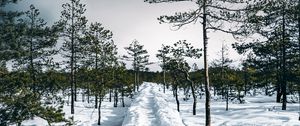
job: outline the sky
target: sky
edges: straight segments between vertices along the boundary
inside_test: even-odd
[[[162,44],[167,45],[171,45],[180,40],[186,40],[194,46],[198,48],[203,48],[202,33],[202,28],[200,23],[198,22],[187,25],[178,30],[174,30],[171,24],[160,24],[157,18],[162,15],[171,15],[177,12],[181,12],[193,10],[198,6],[193,2],[179,2],[167,3],[151,4],[144,2],[144,0],[85,0],[81,1],[86,4],[86,11],[85,15],[90,23],[93,22],[97,22],[102,23],[105,28],[112,31],[114,35],[113,37],[114,41],[118,48],[118,55],[122,56],[127,54],[126,50],[123,48],[128,46],[134,39],[138,40],[140,44],[144,46],[150,56],[150,61],[155,63],[149,66],[150,71],[157,71],[161,70],[159,66],[159,60],[156,58],[157,50],[160,49]],[[50,25],[59,20],[61,14],[60,13],[62,9],[61,4],[68,2],[68,0],[23,0],[16,5],[8,6],[13,9],[24,10],[28,10],[31,3],[37,8],[40,9],[41,17],[45,19],[48,23]],[[208,35],[209,39],[208,42],[208,58],[209,62],[220,58],[220,53],[222,43],[226,44],[229,48],[229,58],[230,58],[237,62],[233,63],[237,65],[241,58],[231,47],[231,43],[236,42],[230,35],[218,32],[209,31]],[[203,68],[203,56],[199,59],[188,59],[189,64],[197,63],[199,68]],[[130,63],[127,63],[127,68],[131,68]]]

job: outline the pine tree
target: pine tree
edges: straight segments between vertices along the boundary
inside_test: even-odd
[[[83,35],[84,31],[87,21],[84,15],[82,15],[86,12],[85,5],[81,3],[80,4],[80,0],[70,0],[69,3],[62,4],[63,10],[61,13],[61,18],[59,22],[57,22],[57,26],[61,28],[62,31],[61,34],[65,41],[64,42],[62,47],[63,53],[65,57],[69,58],[68,62],[69,64],[68,68],[70,69],[70,77],[71,97],[71,114],[74,114],[74,103],[76,92],[75,87],[76,89],[75,80],[76,62],[77,58],[76,54],[80,40]]]
[[[228,111],[228,107],[229,93],[229,85],[228,81],[225,80],[229,80],[225,78],[227,72],[226,72],[229,68],[229,66],[232,62],[233,61],[228,58],[228,48],[223,42],[222,47],[220,52],[221,54],[221,58],[214,61],[212,66],[215,67],[219,67],[221,70],[220,74],[220,78],[218,79],[220,82],[222,93],[223,96],[223,90],[225,90],[226,94],[225,96],[226,100],[226,111]],[[216,90],[213,91],[216,92]]]
[[[17,122],[21,122],[17,119],[15,119],[19,117],[12,118],[13,113],[13,109],[8,108],[11,107],[11,108],[16,104],[12,102],[13,96],[12,98],[13,94],[17,93],[17,89],[21,89],[17,86],[11,81],[12,75],[12,73],[7,70],[6,66],[6,62],[12,59],[18,55],[18,50],[17,52],[18,45],[18,41],[20,37],[22,34],[22,30],[20,26],[21,26],[19,22],[15,19],[19,17],[24,14],[20,12],[5,11],[4,8],[7,4],[16,2],[18,1],[4,0],[0,2],[0,51],[1,49],[0,56],[0,70],[1,68],[0,75],[0,104],[1,102],[0,114],[1,118],[0,119],[0,125],[14,124]],[[13,88],[10,87],[15,87]],[[17,111],[20,109],[16,110]]]
[[[167,55],[169,53],[170,49],[169,48],[171,47],[163,45],[162,45],[161,49],[157,51],[160,53],[156,54],[156,57],[160,59],[162,63],[161,66],[163,73],[163,91],[165,94],[166,82],[166,74],[165,65],[166,63],[169,59]]]
[[[45,83],[50,82],[41,75],[45,73],[43,73],[42,68],[47,68],[51,61],[51,56],[55,53],[52,49],[56,44],[57,36],[56,32],[50,27],[46,27],[46,23],[39,16],[39,11],[32,4],[29,11],[25,12],[26,15],[18,20],[18,31],[20,32],[16,38],[12,38],[9,45],[4,46],[12,48],[7,48],[8,52],[13,52],[15,55],[6,58],[12,59],[13,63],[15,69],[7,75],[7,73],[3,76],[6,83],[8,87],[4,87],[4,89],[10,89],[1,94],[1,99],[4,99],[0,101],[3,106],[0,110],[1,117],[7,117],[2,119],[1,118],[1,123],[8,124],[14,124],[21,125],[22,121],[32,118],[36,116],[40,117],[48,121],[48,123],[66,121],[63,116],[61,108],[47,106],[46,102],[43,102],[42,99],[48,94],[57,92],[50,92],[47,90],[49,85],[45,85]],[[9,35],[17,35],[13,32],[17,31],[11,31],[6,34]]]
[[[0,51],[1,49],[0,56],[0,64],[2,68],[5,68],[6,66],[6,62],[19,55],[18,51],[20,36],[23,34],[21,24],[16,20],[25,13],[17,11],[8,11],[4,9],[7,4],[13,3],[17,3],[18,0],[2,0],[0,3]]]
[[[116,67],[116,73],[117,73],[115,77],[116,81],[117,84],[121,84],[121,90],[120,88],[121,92],[122,106],[123,107],[125,107],[125,101],[124,99],[125,95],[125,91],[126,91],[125,87],[129,87],[128,86],[130,83],[130,76],[128,76],[128,74],[126,70],[125,63],[121,62],[120,61]]]
[[[43,19],[39,17],[40,11],[32,5],[30,5],[30,10],[25,13],[27,18],[21,20],[21,24],[24,26],[24,30],[23,34],[20,39],[21,39],[19,47],[20,55],[16,58],[17,64],[14,65],[16,65],[22,69],[25,69],[30,74],[31,84],[32,82],[31,88],[33,92],[37,92],[42,93],[43,87],[39,88],[37,76],[39,74],[42,72],[42,68],[51,63],[51,56],[55,54],[56,51],[52,48],[56,45],[57,35],[54,30],[53,31],[50,27],[46,27],[46,23]]]
[[[185,58],[193,58],[197,59],[200,58],[201,54],[200,53],[200,49],[195,48],[189,43],[187,43],[184,39],[183,41],[179,41],[175,43],[174,42],[174,46],[172,46],[169,52],[171,55],[170,60],[167,61],[165,65],[166,65],[166,71],[167,69],[170,73],[173,79],[174,83],[174,88],[175,96],[177,104],[177,109],[179,112],[179,103],[177,91],[178,87],[181,84],[185,82],[189,85],[192,91],[193,99],[193,115],[196,115],[196,106],[197,100],[195,92],[196,92],[195,89],[194,83],[191,79],[189,72],[191,68],[188,64]]]
[[[113,35],[111,31],[104,29],[103,25],[102,24],[95,22],[97,23],[91,23],[91,24],[88,30],[85,34],[86,42],[83,44],[87,61],[86,60],[86,65],[91,68],[94,72],[92,76],[94,76],[94,91],[96,96],[95,99],[95,108],[98,108],[98,125],[102,124],[101,123],[101,104],[106,92],[104,90],[109,89],[109,85],[108,83],[110,80],[111,76],[111,68],[116,64],[117,60],[116,56],[117,54],[116,50],[117,50],[116,46],[113,42],[112,37]],[[100,100],[98,102],[98,95]]]
[[[132,64],[134,72],[134,76],[135,80],[134,85],[134,92],[139,90],[139,72],[144,69],[145,69],[145,66],[150,64],[149,61],[149,55],[147,55],[148,51],[142,48],[145,46],[138,44],[140,43],[136,40],[135,40],[128,46],[130,47],[125,47],[129,56],[124,55],[123,58],[128,61],[132,61],[133,62]]]
[[[101,69],[99,68],[104,69],[103,67],[105,67],[106,57],[104,47],[105,49],[105,44],[111,42],[112,35],[111,31],[103,29],[105,28],[99,23],[92,23],[89,28],[89,29],[86,33],[86,37],[87,43],[84,45],[86,46],[85,49],[87,57],[89,57],[87,61],[86,61],[88,66],[92,67],[95,71],[96,72],[100,72],[100,73],[94,73],[97,75],[101,73],[100,70]],[[98,104],[98,94],[96,94],[95,98],[96,96],[95,108],[97,108]],[[94,81],[98,83],[95,85],[99,85],[99,82],[101,82],[101,78],[100,77],[96,77],[97,80]]]

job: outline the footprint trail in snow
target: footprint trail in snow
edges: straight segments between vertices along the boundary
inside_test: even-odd
[[[149,83],[145,83],[140,87],[142,88],[128,110],[128,112],[124,120],[123,125],[124,126],[181,126],[183,125],[182,120],[178,112],[171,108],[166,100],[166,95],[165,95],[159,91],[154,89],[156,85],[157,84]]]

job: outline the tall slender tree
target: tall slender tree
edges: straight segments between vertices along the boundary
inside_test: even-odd
[[[161,49],[157,51],[160,52],[155,56],[160,59],[162,63],[161,66],[163,73],[163,91],[165,94],[166,82],[166,73],[165,66],[166,62],[169,60],[169,57],[167,56],[170,50],[170,46],[168,46],[162,45]]]
[[[86,26],[87,21],[85,15],[84,17],[85,10],[86,12],[85,5],[81,3],[80,4],[80,0],[69,0],[69,2],[62,5],[63,9],[61,13],[61,18],[59,22],[56,24],[62,28],[62,30],[61,34],[65,41],[64,42],[62,48],[63,53],[65,57],[69,58],[68,62],[69,64],[68,68],[70,69],[70,76],[71,96],[71,114],[74,114],[74,105],[75,95],[76,91],[74,91],[75,85],[75,73],[76,61],[75,63],[76,57],[76,50],[78,47],[80,41],[79,41],[83,34],[83,32]]]
[[[219,67],[221,70],[220,75],[221,79],[220,77],[218,80],[220,79],[220,84],[222,89],[220,90],[225,90],[226,94],[225,96],[226,100],[226,111],[228,111],[229,94],[229,88],[228,79],[225,78],[226,72],[229,68],[229,66],[232,62],[233,61],[228,58],[228,48],[223,42],[222,47],[220,52],[221,54],[221,58],[214,61],[212,66],[215,67]],[[223,96],[223,91],[222,94]],[[214,92],[216,92],[215,90]]]
[[[24,27],[24,35],[22,35],[20,45],[21,54],[16,60],[18,61],[16,65],[22,68],[23,67],[30,73],[31,83],[32,83],[31,88],[32,88],[34,92],[42,91],[43,88],[37,88],[39,87],[37,79],[37,75],[42,72],[42,67],[50,63],[51,63],[51,56],[55,54],[57,52],[52,48],[56,45],[56,41],[58,37],[56,33],[49,27],[46,27],[46,22],[41,18],[39,17],[40,11],[33,6],[35,5],[30,5],[30,10],[25,13],[27,18],[25,19],[21,19],[21,22]]]
[[[90,27],[89,28],[85,34],[86,35],[85,39],[85,43],[83,43],[84,48],[85,52],[84,51],[86,59],[86,65],[93,70],[94,74],[92,75],[94,79],[93,82],[94,82],[95,104],[95,108],[98,108],[98,125],[102,124],[101,123],[101,104],[106,92],[104,91],[109,87],[107,83],[109,80],[107,79],[111,77],[108,75],[112,73],[110,73],[110,68],[117,60],[116,56],[117,54],[116,49],[117,49],[114,43],[113,42],[112,37],[113,35],[111,31],[104,29],[103,25],[102,24],[95,22],[97,23],[91,23]]]
[[[169,52],[171,54],[170,61],[169,59],[166,63],[166,68],[170,73],[174,81],[175,96],[177,103],[177,109],[179,112],[179,104],[177,92],[178,86],[180,86],[179,84],[186,82],[187,82],[190,87],[191,91],[192,89],[193,103],[193,115],[196,115],[196,108],[197,100],[195,92],[196,92],[194,82],[192,81],[189,73],[191,68],[188,64],[185,58],[193,58],[197,59],[200,58],[201,54],[200,51],[202,50],[193,47],[191,44],[186,42],[186,40],[182,40],[184,41],[179,41],[175,43],[174,42],[174,46],[172,46]]]
[[[91,23],[91,24],[88,31],[84,34],[86,34],[86,43],[83,44],[86,55],[88,57],[86,61],[87,66],[91,67],[98,73],[94,73],[98,76],[101,67],[104,67],[105,62],[106,53],[104,49],[105,48],[105,44],[108,43],[112,42],[112,32],[108,30],[105,30],[102,24],[95,22],[97,23]],[[93,81],[97,83],[94,85],[99,85],[99,82],[101,82],[101,80],[99,77],[95,77],[95,79],[97,80]],[[95,98],[96,96],[95,108],[97,108],[98,104],[98,94],[97,92]]]
[[[132,40],[134,41],[128,46],[130,47],[125,47],[129,56],[124,55],[123,58],[128,61],[132,61],[132,66],[133,66],[135,82],[134,83],[134,92],[139,90],[139,72],[143,69],[144,69],[146,65],[149,65],[149,56],[147,50],[143,49],[144,46],[139,44],[140,43],[136,40]]]

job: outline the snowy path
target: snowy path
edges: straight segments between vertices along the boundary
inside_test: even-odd
[[[158,121],[155,115],[156,110],[155,109],[153,106],[154,104],[154,96],[152,91],[150,90],[153,90],[153,87],[146,87],[146,88],[142,90],[146,93],[145,94],[144,97],[146,98],[141,100],[143,101],[139,101],[143,103],[140,103],[144,105],[140,106],[144,111],[145,119],[142,125],[146,125],[145,126],[149,125],[151,126],[157,124]]]
[[[156,85],[156,88],[155,86],[156,84],[149,83],[145,83],[141,86],[141,90],[131,105],[125,118],[123,124],[123,126],[181,126],[183,125],[182,120],[178,112],[171,108],[166,100],[166,95],[157,90],[159,90]]]

